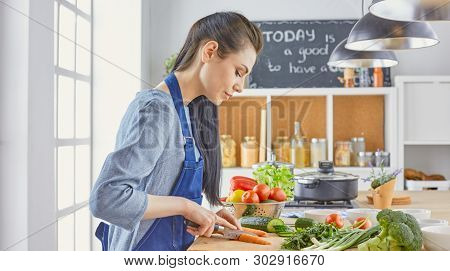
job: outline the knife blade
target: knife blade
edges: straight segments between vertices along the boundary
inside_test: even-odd
[[[234,240],[240,239],[239,238],[241,234],[246,234],[254,236],[258,236],[256,234],[240,230],[236,230],[232,229],[216,224],[215,223],[213,233],[219,233],[223,234],[223,237],[227,239]],[[189,220],[185,220],[185,224],[188,226],[193,227],[198,229],[199,225]]]

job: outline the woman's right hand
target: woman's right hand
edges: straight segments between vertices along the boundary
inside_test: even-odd
[[[203,236],[210,237],[214,230],[214,225],[217,224],[221,225],[225,227],[233,229],[237,229],[236,227],[224,219],[218,216],[214,212],[202,207],[196,203],[192,201],[188,200],[187,208],[183,216],[187,219],[199,225],[199,228],[187,227],[187,232],[195,236]]]

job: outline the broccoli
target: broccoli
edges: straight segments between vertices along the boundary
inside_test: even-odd
[[[377,219],[381,227],[381,232],[376,236],[357,246],[359,250],[372,251],[403,250],[403,251],[420,250],[422,247],[423,239],[421,230],[417,221],[413,216],[404,213],[400,211],[393,211],[389,209],[384,209],[377,214]]]

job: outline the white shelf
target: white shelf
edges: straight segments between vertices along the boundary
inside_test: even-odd
[[[437,146],[444,145],[450,145],[450,141],[404,141],[404,145],[439,145]]]
[[[396,87],[385,87],[381,88],[289,88],[251,89],[244,89],[242,93],[236,93],[234,97],[271,96],[323,96],[332,95],[336,96],[355,95],[385,95],[390,94],[396,91]]]

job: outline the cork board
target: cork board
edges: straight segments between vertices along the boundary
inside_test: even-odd
[[[361,136],[365,137],[366,143],[366,151],[375,151],[378,149],[384,149],[385,145],[384,120],[384,96],[380,95],[374,96],[335,96],[333,101],[334,117],[334,123],[333,127],[334,141],[350,141],[351,137],[356,137]]]
[[[326,96],[305,96],[301,97],[285,96],[283,97],[272,97],[272,102],[271,106],[272,112],[272,143],[276,138],[278,136],[286,136],[290,137],[294,132],[294,121],[301,121],[301,131],[302,135],[311,138],[326,138]]]
[[[255,136],[259,146],[260,141],[260,133],[261,109],[266,109],[267,101],[265,97],[254,97],[237,98],[237,97],[222,103],[219,107],[219,131],[220,135],[225,134],[231,135],[236,144],[236,161],[238,168],[241,163],[241,157],[240,146],[241,142],[245,136]]]

